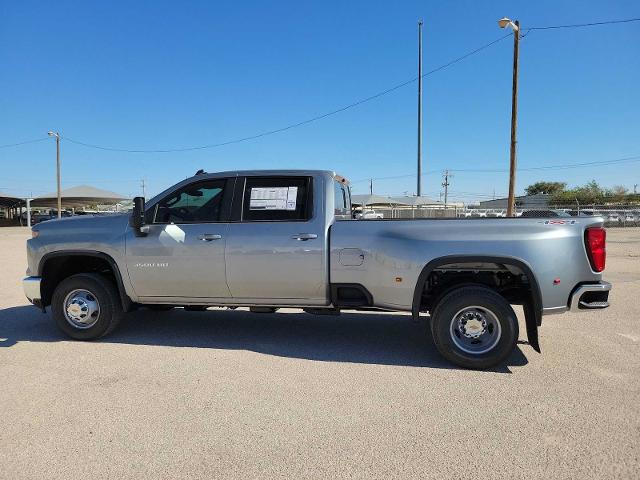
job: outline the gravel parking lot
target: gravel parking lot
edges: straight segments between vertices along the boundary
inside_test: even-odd
[[[613,283],[612,307],[601,313],[545,316],[541,332],[542,356],[527,346],[522,323],[520,345],[503,368],[486,372],[459,370],[441,360],[423,326],[412,325],[407,314],[349,313],[336,317],[312,316],[293,309],[269,315],[211,309],[207,312],[154,312],[141,310],[128,316],[115,333],[99,342],[85,343],[65,340],[50,318],[25,302],[20,283],[26,267],[25,241],[30,232],[25,228],[0,228],[0,408],[3,423],[0,429],[1,478],[312,478],[640,478],[640,228],[609,230],[607,279]]]

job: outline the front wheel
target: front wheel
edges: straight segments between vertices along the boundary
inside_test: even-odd
[[[118,292],[113,282],[103,276],[96,274],[77,274],[63,280],[56,288],[53,294],[51,306],[53,317],[60,329],[71,338],[79,340],[93,340],[108,334],[117,326],[123,313]]]
[[[459,366],[472,369],[485,369],[498,365],[506,359],[515,347],[519,334],[517,317],[510,305],[503,297],[491,289],[480,286],[469,286],[455,289],[443,297],[436,306],[431,317],[431,326],[434,342],[438,350],[446,359]]]

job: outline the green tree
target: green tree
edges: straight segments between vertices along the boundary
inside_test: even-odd
[[[574,204],[577,202],[580,204],[593,204],[604,203],[607,197],[611,197],[610,193],[605,190],[594,180],[582,186],[577,187],[559,192],[552,195],[551,203],[555,205],[565,205]]]
[[[567,184],[564,182],[557,182],[539,181],[525,188],[525,193],[528,195],[533,195],[537,194],[542,193],[553,195],[562,192],[566,189]]]

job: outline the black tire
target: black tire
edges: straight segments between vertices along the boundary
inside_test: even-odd
[[[519,333],[517,317],[510,304],[500,295],[491,289],[481,286],[459,287],[445,295],[434,308],[431,317],[431,330],[436,348],[449,361],[464,368],[473,369],[487,369],[502,363],[511,353],[516,345]],[[468,319],[474,320],[475,331],[466,331]],[[478,333],[482,332],[479,338],[468,337]],[[466,313],[471,317],[465,317]]]
[[[119,323],[123,313],[120,297],[114,283],[107,278],[98,274],[77,274],[63,280],[56,288],[53,294],[51,306],[53,317],[60,329],[68,336],[77,340],[94,340],[111,333]],[[72,320],[68,320],[65,314],[65,301],[68,295],[76,290],[83,290],[89,293],[96,300],[99,306],[99,312],[94,316],[96,317],[90,327],[80,328],[74,325]]]

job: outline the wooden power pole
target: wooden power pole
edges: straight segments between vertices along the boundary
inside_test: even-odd
[[[514,37],[513,68],[512,93],[512,106],[511,129],[510,158],[509,191],[508,195],[507,216],[511,217],[515,216],[515,190],[517,159],[517,108],[518,86],[519,47],[520,35],[519,21],[515,20]]]
[[[418,23],[418,58],[418,129],[417,152],[417,196],[421,197],[422,157],[422,27],[423,23],[421,19]]]
[[[454,176],[450,174],[448,170],[445,170],[443,174],[443,180],[442,185],[444,188],[444,200],[445,208],[446,208],[448,200],[448,187],[450,186],[449,179],[449,178]]]

